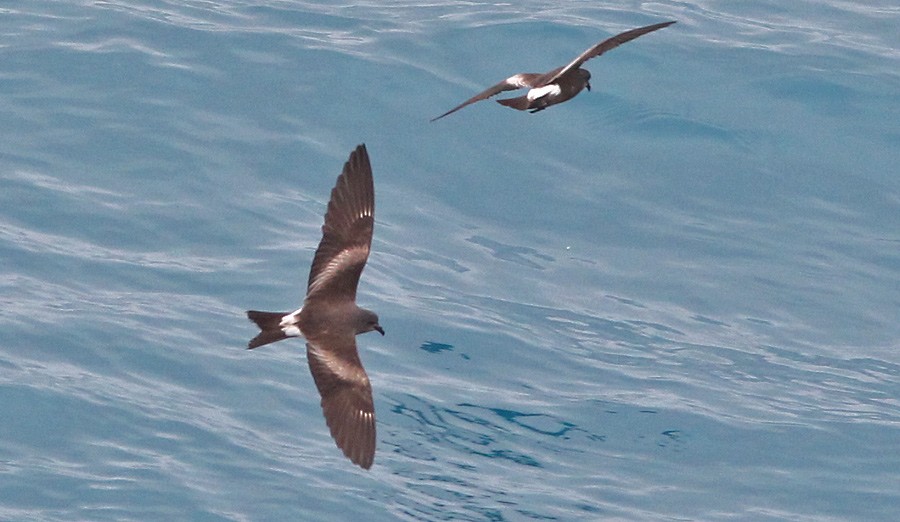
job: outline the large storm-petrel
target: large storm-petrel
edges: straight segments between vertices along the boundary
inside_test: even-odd
[[[590,82],[591,75],[589,71],[580,68],[587,60],[600,55],[624,43],[677,22],[669,21],[627,31],[605,40],[586,50],[568,65],[554,69],[546,73],[522,73],[512,76],[476,95],[443,114],[431,120],[432,122],[444,117],[470,104],[487,99],[502,92],[524,88],[529,88],[528,92],[520,97],[496,100],[501,104],[519,110],[529,110],[533,113],[573,98],[584,88],[591,89]]]
[[[357,306],[355,302],[358,283],[370,251],[374,222],[374,187],[370,162],[365,145],[359,145],[350,155],[332,191],[322,229],[323,235],[313,259],[305,299],[301,308],[291,313],[248,311],[247,316],[260,327],[261,332],[249,342],[248,348],[252,349],[290,337],[304,337],[307,342],[307,355],[309,367],[321,397],[321,404],[326,422],[337,445],[351,461],[368,470],[374,461],[376,433],[374,406],[370,382],[359,358],[355,339],[356,335],[372,331],[384,332],[375,313]]]

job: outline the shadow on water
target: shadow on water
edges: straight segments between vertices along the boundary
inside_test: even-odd
[[[497,520],[519,519],[554,520],[559,518],[550,513],[519,505],[518,494],[501,477],[510,473],[531,476],[547,472],[535,442],[545,440],[565,440],[578,433],[593,441],[603,441],[603,436],[586,432],[570,422],[542,413],[527,413],[466,403],[445,407],[411,395],[389,398],[392,413],[402,418],[394,424],[394,431],[381,446],[391,445],[394,453],[403,457],[393,471],[405,481],[402,494],[394,498],[398,515],[418,520]]]

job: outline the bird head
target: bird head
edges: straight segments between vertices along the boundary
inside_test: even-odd
[[[357,331],[356,333],[359,334],[375,331],[379,332],[382,336],[386,334],[381,326],[380,326],[377,314],[368,310],[360,309],[361,314],[359,316]]]
[[[590,91],[591,89],[590,81],[591,75],[591,74],[588,70],[584,69],[580,69],[578,70],[580,77],[584,80],[587,90]]]

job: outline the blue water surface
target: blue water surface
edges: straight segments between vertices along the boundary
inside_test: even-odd
[[[686,2],[410,1],[380,2],[129,0],[74,2],[37,0],[0,5],[0,520],[755,520],[897,520],[900,516],[900,10],[894,1]],[[375,238],[357,300],[378,313],[388,334],[357,339],[373,386],[378,420],[378,454],[368,473],[347,462],[328,434],[300,340],[246,351],[255,328],[242,315],[247,308],[289,310],[300,304],[330,189],[351,149],[365,141],[373,161],[377,203]],[[612,33],[671,19],[679,22],[589,61],[594,90],[534,116],[482,101],[433,124],[429,120],[512,73],[549,71]]]

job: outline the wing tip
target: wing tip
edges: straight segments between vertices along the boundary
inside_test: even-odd
[[[436,117],[431,119],[430,122],[434,122],[447,116],[455,112],[469,104],[470,104],[470,102],[466,102]]]
[[[367,149],[365,143],[359,143],[356,147],[350,154],[344,166],[343,172],[358,171],[368,172],[371,177],[371,165]]]
[[[348,424],[348,419],[329,419],[326,414],[326,422],[336,445],[342,452],[346,458],[356,465],[367,470],[373,466],[376,449],[376,430],[373,413],[371,422],[354,425]]]

